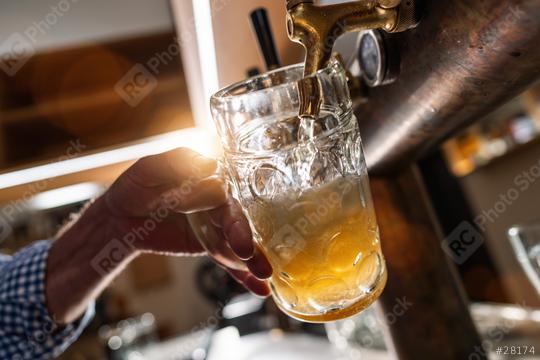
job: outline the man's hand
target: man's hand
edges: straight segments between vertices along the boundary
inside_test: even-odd
[[[197,212],[207,212],[214,228],[221,238],[246,265],[249,271],[228,270],[233,277],[258,296],[268,296],[270,292],[265,280],[271,276],[272,269],[268,261],[253,241],[251,229],[237,202],[229,197],[223,180],[217,176],[217,164],[215,160],[205,158],[188,149],[177,149],[170,152],[141,159],[120,176],[107,192],[93,203],[70,227],[60,233],[50,252],[48,263],[46,291],[49,310],[59,323],[68,323],[80,316],[90,301],[95,298],[120,270],[139,253],[150,252],[174,255],[202,255],[204,251],[187,221],[186,214]],[[91,265],[113,239],[130,239],[130,249],[108,274],[99,274]]]
[[[151,213],[156,213],[159,207],[170,210],[169,216],[157,225],[156,229],[140,240],[136,245],[139,250],[143,251],[183,255],[197,255],[205,252],[189,225],[185,214],[208,211],[214,228],[240,259],[244,260],[251,273],[240,274],[236,271],[231,273],[256,295],[267,296],[269,292],[267,284],[261,280],[271,276],[272,268],[266,259],[254,244],[250,227],[238,203],[234,200],[228,197],[226,186],[221,178],[217,177],[217,164],[215,160],[206,158],[188,149],[178,149],[167,153],[148,157],[140,160],[123,174],[112,186],[105,196],[105,201],[109,209],[119,237],[141,225],[150,218]]]

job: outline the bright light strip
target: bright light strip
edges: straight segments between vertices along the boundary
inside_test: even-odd
[[[180,147],[187,147],[207,156],[215,156],[216,152],[213,147],[215,144],[215,139],[208,135],[206,130],[198,128],[191,128],[173,132],[160,136],[149,139],[140,143],[98,153],[24,169],[6,173],[0,175],[0,189],[2,189],[44,180],[79,172],[134,160],[146,156],[168,151]]]
[[[506,307],[501,310],[501,315],[506,318],[513,320],[520,320],[522,321],[527,319],[528,318],[528,314],[526,310],[519,308],[510,307]]]
[[[258,298],[251,295],[243,297],[237,302],[233,302],[226,305],[223,309],[223,316],[227,319],[232,319],[240,317],[255,312],[262,307],[264,300]]]
[[[103,189],[102,187],[95,183],[82,183],[52,190],[41,193],[32,198],[28,203],[30,210],[42,210],[51,209],[88,200],[100,195]]]
[[[217,63],[215,43],[212,23],[213,19],[210,0],[192,0],[193,9],[196,27],[196,33],[199,57],[205,102],[208,103],[212,94],[216,92],[219,88],[219,81]],[[206,121],[210,122],[211,116],[208,110]],[[197,124],[200,126],[206,127],[213,124],[204,123],[206,124]]]
[[[215,332],[212,337],[212,344],[207,359],[217,360],[218,359],[244,359],[247,351],[243,346],[238,329],[233,326],[228,326]]]

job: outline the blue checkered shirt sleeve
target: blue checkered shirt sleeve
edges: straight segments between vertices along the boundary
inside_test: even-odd
[[[82,331],[88,324],[93,316],[94,308],[92,304],[83,317],[76,322],[60,328],[54,322],[48,313],[45,303],[45,285],[46,261],[51,243],[47,241],[41,241],[23,249],[11,257],[0,255],[0,359],[20,360],[33,359],[52,359],[59,355],[78,338]]]

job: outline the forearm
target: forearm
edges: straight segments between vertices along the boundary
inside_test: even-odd
[[[95,202],[85,209],[78,219],[61,232],[51,247],[47,264],[46,287],[46,298],[48,310],[58,324],[66,324],[74,321],[82,315],[90,302],[95,299],[129,261],[139,254],[134,248],[127,247],[121,253],[115,254],[114,261],[106,267],[98,267],[100,258],[105,258],[111,255],[106,253],[108,249],[108,245],[114,240],[118,233],[102,198],[98,198]]]

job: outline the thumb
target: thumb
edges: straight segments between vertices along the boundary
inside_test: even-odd
[[[223,179],[217,176],[213,176],[201,180],[192,182],[188,180],[179,186],[164,193],[162,197],[162,204],[166,207],[177,212],[186,214],[214,209],[226,203],[228,197],[227,187]]]
[[[139,160],[117,179],[106,194],[106,201],[115,215],[126,216],[144,216],[148,214],[163,202],[163,195],[172,191],[170,199],[183,202],[187,208],[195,207],[210,202],[208,199],[217,199],[223,196],[224,188],[223,181],[212,178],[216,175],[218,166],[216,160],[207,158],[189,149],[180,148],[162,154],[146,157]],[[195,199],[198,193],[202,198],[200,202]],[[189,193],[185,190],[189,188]],[[179,190],[175,194],[174,190]]]

